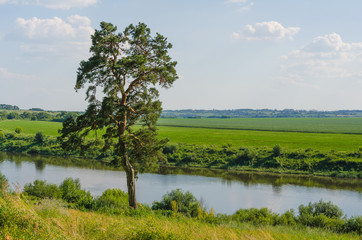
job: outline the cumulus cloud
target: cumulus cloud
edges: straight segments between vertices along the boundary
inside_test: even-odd
[[[268,22],[264,22],[256,23],[253,25],[248,24],[245,26],[243,31],[239,32],[233,32],[231,36],[235,39],[254,40],[275,40],[289,38],[287,39],[292,39],[294,35],[298,33],[300,29],[299,27],[291,27],[287,28],[283,26],[279,23],[275,21],[272,21]]]
[[[23,35],[30,39],[50,39],[54,40],[61,39],[87,39],[94,31],[91,27],[89,18],[76,15],[67,18],[67,22],[58,17],[55,17],[51,19],[41,19],[34,17],[31,19],[18,18],[16,21],[18,27],[20,28]]]
[[[248,0],[228,0],[227,3],[234,6],[237,6],[237,10],[240,11],[246,11],[251,9],[251,8],[254,4],[254,3]]]
[[[74,15],[64,20],[58,17],[47,19],[41,19],[34,17],[30,19],[18,18],[16,21],[17,28],[15,33],[11,37],[22,42],[21,49],[25,52],[31,54],[38,54],[64,55],[71,54],[74,56],[81,54],[87,53],[90,46],[90,36],[94,33],[94,29],[90,26],[91,22],[90,19],[84,16]]]
[[[293,51],[287,55],[282,57],[283,63],[281,67],[283,74],[283,81],[293,83],[291,84],[299,83],[297,84],[304,83],[314,85],[327,81],[330,83],[335,82],[352,80],[361,81],[362,77],[361,65],[362,63],[362,42],[352,43],[348,43],[344,42],[339,34],[335,33],[331,33],[323,36],[319,36],[313,39],[311,42],[300,49]]]
[[[32,5],[41,6],[46,8],[57,9],[65,9],[63,10],[69,9],[75,7],[85,7],[96,4],[98,0],[0,0],[0,4],[7,4],[28,5]]]

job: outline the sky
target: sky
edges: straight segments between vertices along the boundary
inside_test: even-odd
[[[121,31],[130,24],[145,23],[151,30],[152,34],[159,33],[165,36],[174,47],[169,51],[172,59],[178,62],[176,69],[179,77],[172,88],[160,91],[160,98],[164,109],[232,109],[251,108],[323,110],[362,109],[362,0],[305,0],[301,1],[279,0],[106,0],[0,0],[0,104],[18,105],[21,109],[38,108],[53,110],[82,111],[87,107],[84,91],[75,92],[76,72],[80,62],[89,58],[90,37],[99,26],[101,21],[111,22]]]

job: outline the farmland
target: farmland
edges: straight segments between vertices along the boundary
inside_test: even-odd
[[[362,119],[356,118],[342,118],[338,119],[159,119],[159,134],[161,138],[168,137],[172,143],[181,143],[201,145],[212,145],[221,146],[229,144],[233,146],[258,147],[266,147],[270,148],[278,144],[283,148],[292,149],[304,149],[309,148],[326,151],[334,150],[339,151],[357,151],[362,144]],[[22,127],[24,135],[32,135],[40,131],[49,136],[58,136],[58,130],[62,125],[57,122],[37,121],[15,120],[5,120],[0,122],[0,128],[6,132],[14,132],[15,127]],[[252,130],[242,130],[244,129],[254,129]]]
[[[288,132],[324,133],[339,133],[358,134],[362,134],[362,118],[241,118],[219,119],[209,119],[205,118],[199,119],[192,119],[178,118],[172,119],[160,118],[157,125],[164,126],[191,127],[204,128],[224,129],[245,130],[275,131]]]

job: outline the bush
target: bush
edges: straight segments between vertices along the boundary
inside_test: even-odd
[[[94,208],[95,210],[99,210],[103,212],[114,213],[119,213],[124,212],[124,210],[128,209],[128,194],[119,189],[107,189],[107,190],[103,192],[101,196],[95,199],[94,204]]]
[[[40,180],[36,180],[32,183],[34,184],[29,183],[24,186],[24,192],[29,195],[32,196],[43,199],[44,198],[57,199],[61,198],[61,192],[57,185],[53,184],[49,184],[44,180],[45,181]]]
[[[362,216],[357,216],[359,217],[351,217],[350,219],[346,220],[344,228],[345,233],[346,232],[355,232],[360,235],[362,234]]]
[[[282,148],[281,150],[280,144],[279,146],[278,144],[274,146],[273,149],[273,156],[277,157],[281,155]]]
[[[343,214],[342,210],[336,205],[329,201],[330,202],[323,202],[321,199],[320,201],[312,204],[311,202],[307,205],[309,206],[300,205],[299,208],[299,213],[301,217],[306,215],[310,215],[315,216],[322,214],[330,218],[340,218],[344,215]]]
[[[5,136],[4,132],[0,130],[0,140],[4,139],[5,137]]]
[[[85,191],[81,189],[81,187],[79,179],[66,178],[63,182],[59,187],[61,191],[62,197],[62,199],[70,203],[75,203],[78,207],[83,208],[91,208],[93,203],[93,198],[90,193]]]
[[[172,154],[176,153],[178,149],[178,145],[176,144],[168,144],[164,146],[163,151],[164,154]]]
[[[15,133],[19,134],[23,132],[23,129],[20,127],[16,127],[15,129]]]
[[[35,142],[41,144],[45,142],[45,135],[41,132],[37,132],[34,138]]]
[[[188,191],[184,193],[181,189],[176,189],[164,195],[162,201],[160,202],[154,202],[152,206],[153,211],[154,210],[173,210],[177,209],[177,212],[181,213],[187,216],[196,217],[198,216],[198,209],[200,208],[200,204],[198,200],[196,199],[192,193]],[[175,205],[172,209],[172,202],[176,202],[176,207]]]
[[[16,136],[12,133],[7,133],[5,136],[6,138],[11,139],[15,137]]]
[[[251,222],[256,225],[264,224],[275,225],[277,221],[278,217],[278,214],[274,213],[272,213],[269,209],[265,208],[258,209],[254,208],[249,208],[251,209],[241,209],[237,211],[236,212],[236,213],[232,215],[232,219],[238,222]]]
[[[290,209],[292,210],[287,211],[281,215],[280,216],[277,220],[277,223],[281,225],[296,225],[296,221],[297,219],[294,212],[294,209]]]

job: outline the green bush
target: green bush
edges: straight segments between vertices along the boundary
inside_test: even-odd
[[[164,146],[163,151],[164,154],[174,154],[178,149],[178,144],[168,144]]]
[[[153,202],[152,209],[155,210],[174,210],[176,209],[172,207],[172,202],[176,202],[176,204],[177,212],[181,213],[187,216],[196,217],[197,217],[198,213],[198,209],[200,208],[200,204],[198,200],[196,199],[192,193],[188,191],[184,193],[181,189],[176,189],[164,195],[162,201],[160,202]]]
[[[15,137],[16,136],[12,133],[7,133],[5,136],[6,138],[11,139]]]
[[[280,144],[279,146],[278,144],[274,146],[273,149],[273,156],[277,157],[281,155],[282,150],[280,146]]]
[[[94,200],[94,208],[95,210],[99,210],[103,212],[114,213],[119,213],[124,212],[127,208],[128,210],[128,194],[119,189],[108,189],[102,193],[102,195]]]
[[[360,235],[362,234],[362,216],[358,216],[356,217],[352,217],[347,220],[346,220],[344,228],[345,233],[346,232],[355,232]]]
[[[294,209],[290,209],[292,210],[287,211],[281,215],[277,218],[277,224],[282,225],[296,225],[297,217],[295,216]]]
[[[0,140],[4,139],[5,138],[5,134],[1,129],[0,131]]]
[[[81,189],[81,187],[79,179],[66,178],[59,187],[61,191],[62,195],[62,199],[70,203],[74,203],[80,208],[86,208],[88,209],[92,207],[93,202],[93,198],[90,193],[85,191]]]
[[[23,129],[20,127],[16,127],[15,129],[15,133],[19,134],[23,132]]]
[[[275,225],[277,222],[278,218],[278,214],[274,213],[272,213],[269,209],[265,208],[258,209],[254,208],[249,208],[251,209],[242,209],[238,210],[232,215],[232,219],[238,222],[250,222],[256,225],[265,224],[271,225]]]
[[[308,215],[316,216],[322,214],[329,218],[340,218],[344,215],[343,214],[342,210],[336,205],[329,201],[330,202],[323,202],[321,199],[319,202],[313,203],[309,202],[308,206],[300,205],[299,208],[299,213],[301,217]]]
[[[45,135],[41,132],[37,132],[34,138],[35,142],[39,144],[43,144],[45,141]]]
[[[61,198],[62,193],[58,186],[54,184],[50,184],[45,181],[41,180],[36,180],[32,183],[34,184],[29,183],[24,186],[24,192],[29,195],[32,196],[43,199],[44,198],[57,199]]]

